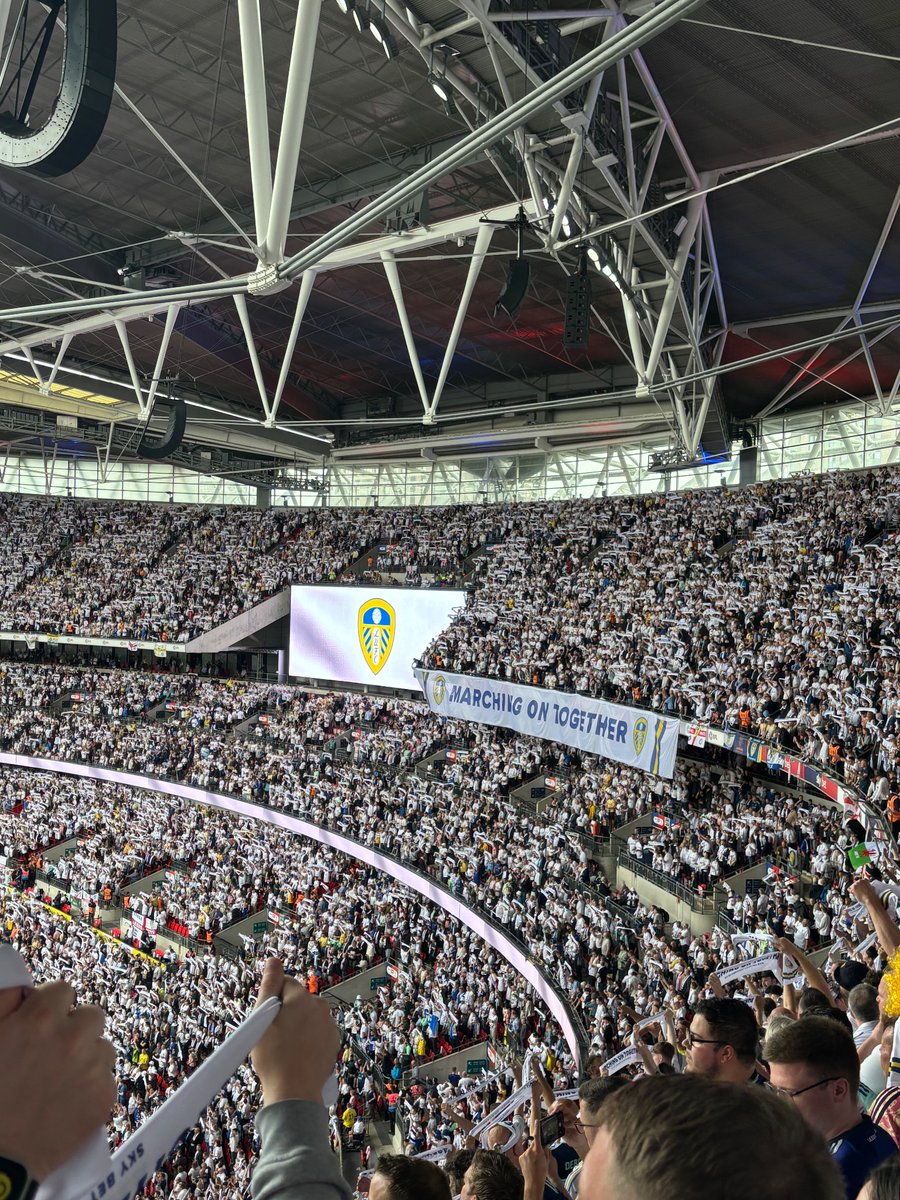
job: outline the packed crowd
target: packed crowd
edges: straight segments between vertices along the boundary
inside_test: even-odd
[[[478,566],[476,599],[432,645],[425,661],[449,670],[586,693],[747,729],[830,765],[866,788],[876,772],[896,771],[900,678],[895,640],[900,578],[894,499],[900,479],[897,467],[874,472],[803,476],[734,492],[721,490],[560,505],[553,514],[535,505],[537,528],[528,539],[509,538]]]
[[[472,798],[467,846],[480,829],[484,846],[497,842],[498,866],[506,864],[505,837],[489,837],[486,830],[520,820],[509,807],[510,795],[522,782],[536,780],[544,792],[542,828],[588,839],[604,837],[637,818],[647,818],[626,840],[628,853],[692,890],[708,894],[728,877],[762,862],[815,875],[818,887],[826,887],[838,869],[832,861],[842,853],[840,811],[813,803],[739,771],[681,761],[671,782],[561,747],[489,727],[467,727],[456,721],[437,722],[422,705],[381,697],[307,693],[287,687],[213,682],[192,677],[89,672],[83,680],[69,670],[66,683],[86,689],[68,711],[38,714],[27,708],[13,714],[0,738],[2,748],[86,759],[99,765],[135,769],[278,804],[280,792],[308,791],[318,817],[347,825],[342,804],[328,808],[334,797],[364,791],[367,801],[387,792],[395,830],[406,817],[397,804],[411,790],[411,819],[420,811],[420,795],[430,792]],[[58,688],[56,670],[7,664],[0,671],[0,686],[15,690]],[[359,835],[374,839],[381,831],[370,821],[384,818],[373,809]],[[409,770],[428,756],[436,756],[426,772]]]
[[[15,497],[4,501],[0,514],[0,543],[6,564],[0,599],[0,624],[4,629],[93,637],[167,641],[188,641],[291,584],[362,582],[376,574],[376,555],[361,557],[379,543],[391,548],[380,553],[382,569],[412,586],[460,578],[466,557],[501,536],[507,524],[495,511],[459,508],[398,510],[197,508],[193,506],[109,503]],[[360,560],[359,575],[348,569]]]
[[[211,1053],[250,1006],[259,985],[261,958],[184,957],[180,962],[170,951],[162,961],[131,954],[112,939],[102,938],[77,921],[65,922],[50,910],[30,898],[0,896],[0,915],[6,940],[21,952],[36,978],[64,978],[74,986],[80,1003],[100,1003],[107,1015],[107,1034],[115,1045],[117,1094],[108,1129],[111,1147],[127,1139]],[[151,1180],[153,1197],[220,1197],[224,1200],[242,1200],[247,1196],[250,1171],[260,1144],[251,1119],[260,1103],[258,1081],[250,1068],[241,1066]],[[339,1122],[348,1110],[366,1114],[366,1098],[377,1096],[379,1073],[361,1054],[347,1053],[338,1070],[338,1097],[334,1116]],[[279,949],[300,970],[305,959],[290,937],[280,937]]]
[[[779,1018],[780,974],[720,983],[750,952],[773,947],[796,963],[795,978],[830,993],[830,966],[816,974],[805,952],[831,944],[833,962],[851,953],[850,976],[875,978],[887,963],[883,944],[866,946],[866,916],[878,931],[880,907],[856,884],[846,851],[859,839],[833,810],[729,770],[682,764],[671,784],[495,729],[436,723],[420,704],[201,680],[9,665],[0,670],[1,748],[175,778],[294,814],[378,848],[430,877],[516,937],[580,1018],[596,1065],[634,1049],[633,1074],[647,1064],[633,1038],[640,1024],[673,1064],[708,1053],[691,1040],[699,1009],[711,996],[747,1002],[762,1020]],[[477,534],[459,546],[499,545],[475,560],[480,586],[475,601],[432,649],[434,665],[602,695],[745,729],[824,762],[883,806],[895,792],[900,689],[893,628],[900,586],[888,503],[896,472],[803,478],[743,491],[519,507],[483,515]],[[3,770],[0,839],[11,881],[101,901],[106,889],[196,937],[262,909],[279,916],[258,951],[276,950],[313,991],[391,954],[404,968],[397,986],[353,1002],[340,1017],[364,1064],[344,1063],[340,1104],[355,1113],[385,1104],[383,1082],[445,1048],[488,1035],[518,1051],[536,1045],[557,1086],[569,1081],[570,1063],[551,1022],[519,978],[450,920],[380,877],[268,826],[157,796]],[[227,1019],[209,997],[225,994],[235,1016],[256,990],[259,959],[246,940],[235,958],[190,956],[184,965],[126,960],[94,934],[15,897],[3,900],[6,932],[44,976],[51,960],[65,961],[87,996],[120,1005],[120,1098],[112,1136],[123,1136],[224,1033]],[[293,576],[299,560],[338,562],[337,543],[316,542],[311,522],[288,533],[281,514],[244,514],[201,545],[202,525],[179,525],[180,509],[159,509],[147,543],[174,590],[156,590],[150,607],[183,636],[225,618]],[[762,862],[777,864],[757,891],[728,895],[730,921],[700,937],[625,887],[612,894],[597,865],[593,840],[641,817],[625,841],[625,854],[693,889],[710,890],[737,870]],[[156,1194],[241,1196],[255,1145],[247,1118],[255,1100],[248,1071],[191,1133]],[[9,538],[20,581],[2,603],[33,604],[53,563],[91,572],[91,540],[103,538],[103,518],[75,517],[62,505],[59,531]],[[400,1100],[405,1138],[414,1151],[453,1138],[485,1110],[486,1089],[476,1087],[450,1120],[441,1089],[416,1084]],[[178,562],[199,581],[229,546],[235,570],[203,612],[180,610]],[[886,1081],[866,1003],[850,1018],[868,1029],[865,1087],[877,1094]],[[551,779],[538,816],[512,803],[510,792],[534,775]],[[349,514],[355,558],[385,516]],[[177,861],[177,875],[139,899],[134,877]],[[440,566],[441,544],[423,538],[421,563]],[[47,602],[80,605],[79,592],[62,587]],[[123,517],[119,562],[134,565]],[[103,554],[98,569],[114,576],[116,555]],[[895,878],[884,854],[875,865],[889,882]],[[131,621],[112,607],[97,620]],[[80,843],[60,856],[51,848],[74,838]],[[152,561],[139,581],[153,585]]]
[[[86,748],[92,761],[109,766],[152,764],[152,772],[243,795],[337,830],[413,865],[492,918],[524,944],[582,1016],[590,1036],[614,1053],[620,1035],[608,1016],[619,999],[638,1012],[649,995],[632,963],[650,938],[663,969],[653,982],[663,996],[704,987],[710,940],[682,939],[677,925],[665,936],[665,917],[624,892],[612,906],[589,834],[645,814],[647,833],[632,832],[626,850],[664,872],[688,882],[713,882],[705,861],[720,863],[723,877],[756,861],[784,863],[756,894],[732,893],[727,906],[737,926],[750,933],[792,936],[802,948],[830,944],[848,925],[850,871],[845,852],[853,840],[842,828],[838,813],[763,785],[698,766],[680,769],[670,784],[484,727],[467,731],[450,721],[440,732],[420,706],[385,698],[315,695],[278,688],[270,720],[241,737],[226,734],[230,709],[248,710],[241,687],[219,690],[222,729],[192,723],[190,705],[178,706],[171,725],[148,720],[101,722],[79,709],[7,732],[3,745],[78,758]],[[188,874],[161,886],[152,903],[195,936],[279,899],[284,884],[268,860],[259,867],[241,857],[239,869],[197,829],[179,840],[176,825],[172,845],[197,848]],[[557,788],[539,822],[509,802],[509,788],[537,770],[556,775]],[[426,754],[449,744],[459,746],[466,732],[465,748],[440,752],[429,770],[398,772],[398,745]],[[596,1004],[596,981],[611,989],[608,1003]],[[341,742],[353,747],[343,759],[326,748]],[[616,812],[614,779],[627,797]],[[149,829],[146,844],[158,845],[158,830]]]
[[[171,913],[190,909],[190,935],[195,941],[205,928],[217,932],[264,908],[263,920],[274,914],[262,950],[273,949],[294,972],[315,977],[316,991],[364,971],[390,955],[402,966],[406,983],[429,988],[430,1001],[449,980],[459,986],[441,997],[439,1030],[445,1043],[503,1028],[501,1014],[486,1006],[487,999],[503,996],[514,987],[515,977],[503,966],[503,981],[488,971],[494,989],[488,991],[486,977],[461,966],[486,957],[469,936],[444,915],[355,863],[274,827],[174,798],[86,780],[69,780],[39,772],[11,772],[10,793],[26,799],[23,809],[2,819],[8,848],[19,865],[10,873],[15,882],[35,885],[53,901],[65,893],[99,909],[127,901],[130,912],[151,914],[162,933]],[[164,861],[180,860],[179,872],[161,880],[153,892],[138,892],[127,876],[157,871],[161,846],[167,847]],[[534,1007],[519,987],[515,989],[517,1022],[512,1032],[524,1040],[536,1027],[529,1022]],[[75,845],[58,847],[66,853],[50,862],[31,846],[59,842],[60,831]],[[23,830],[28,827],[33,843],[24,845]],[[84,814],[73,829],[72,813]]]
[[[459,1140],[503,1089],[477,1085],[448,1109],[448,1089],[412,1082],[398,1098],[389,1083],[425,1057],[485,1036],[537,1054],[557,1088],[568,1079],[557,1035],[539,1017],[520,980],[493,954],[478,950],[469,935],[388,880],[312,846],[257,826],[249,838],[248,822],[169,799],[140,796],[175,823],[196,821],[193,840],[219,846],[240,845],[249,861],[269,862],[267,842],[279,845],[271,863],[289,862],[293,888],[267,898],[283,916],[253,949],[231,959],[188,957],[181,965],[129,959],[75,922],[62,923],[31,901],[14,896],[1,904],[8,939],[25,953],[37,975],[45,974],[50,960],[76,982],[81,996],[101,1002],[111,1016],[111,1031],[119,1053],[119,1091],[110,1131],[114,1142],[128,1135],[224,1035],[228,1021],[239,1017],[256,988],[261,959],[274,952],[315,992],[347,969],[372,965],[383,951],[403,965],[398,985],[340,1010],[339,1021],[360,1055],[343,1062],[335,1124],[346,1129],[393,1104],[400,1117],[407,1150],[414,1152]],[[625,1076],[644,1068],[651,1047],[663,1063],[690,1044],[690,1022],[710,994],[746,996],[764,1018],[775,1013],[774,980],[722,986],[715,975],[747,957],[748,943],[717,931],[700,939],[676,921],[667,932],[663,914],[630,895],[619,895],[626,919],[597,902],[582,905],[574,923],[592,947],[587,976],[581,983],[580,1007],[587,1017],[594,1010],[591,1070],[633,1046],[636,1028],[649,1029],[646,1055],[636,1049]],[[248,1118],[258,1101],[251,1073],[240,1071],[157,1176],[155,1194],[240,1195],[258,1146]],[[97,823],[122,808],[122,790],[84,783],[95,795],[79,797]],[[763,913],[749,942],[751,949],[782,948],[810,971],[799,947],[783,942]],[[857,954],[860,973],[884,967],[884,956],[875,947]],[[848,908],[844,933],[853,944],[864,930]],[[45,801],[56,788],[65,805],[63,781],[35,776],[45,784]],[[877,1051],[867,1079],[880,1091]],[[359,956],[348,961],[347,930]],[[553,913],[552,902],[543,911],[542,920]]]
[[[289,583],[349,579],[344,570],[368,549],[374,570],[380,545],[384,565],[413,570],[409,582],[465,563],[482,546],[492,551],[474,558],[475,600],[432,645],[429,660],[446,668],[595,694],[732,725],[784,742],[868,788],[876,773],[896,770],[900,690],[894,628],[900,589],[893,497],[900,477],[895,467],[874,472],[802,476],[733,493],[724,490],[625,498],[447,509],[196,510],[179,506],[109,505],[54,500],[5,503],[3,530],[10,555],[0,619],[8,628],[113,636],[184,640],[219,623]]]

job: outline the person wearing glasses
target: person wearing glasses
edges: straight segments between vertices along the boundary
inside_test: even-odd
[[[765,1042],[772,1087],[793,1102],[808,1124],[828,1141],[832,1155],[843,1176],[848,1200],[855,1200],[869,1174],[883,1161],[896,1152],[896,1146],[890,1135],[859,1110],[857,1098],[859,1083],[859,1059],[851,1034],[833,1021],[823,1017],[810,1016],[778,1030]]]
[[[577,1149],[581,1159],[565,1178],[565,1190],[573,1200],[578,1197],[581,1174],[587,1154],[595,1139],[597,1130],[601,1127],[599,1120],[601,1109],[608,1098],[623,1087],[630,1086],[630,1081],[622,1074],[604,1078],[587,1080],[579,1086],[578,1116],[574,1123],[574,1130],[565,1136],[568,1143]]]
[[[752,1009],[740,1000],[718,998],[699,1001],[687,1035],[686,1054],[686,1072],[706,1076],[723,1082],[744,1083],[755,1082],[759,1037],[759,1029]]]

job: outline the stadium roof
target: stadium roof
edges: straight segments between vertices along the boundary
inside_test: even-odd
[[[859,399],[887,413],[900,381],[900,9],[894,0],[795,0],[777,7],[754,0],[624,0],[560,8],[551,0],[180,0],[118,0],[118,64],[110,114],[94,150],[73,170],[53,178],[0,165],[0,424],[4,440],[134,454],[142,427],[165,424],[154,395],[190,400],[183,456],[193,465],[238,470],[238,465],[452,456],[475,444],[487,451],[549,450],[659,435],[688,456],[722,450],[739,430],[778,410]],[[16,51],[0,91],[0,112],[16,113],[30,63],[11,87],[24,32],[39,31],[44,6],[14,0],[3,40]],[[59,86],[62,38],[52,36],[28,111],[32,128],[46,121]],[[588,277],[592,317],[587,346],[565,344],[567,288]],[[516,292],[519,252],[531,271],[524,292],[495,307],[507,283]],[[69,14],[109,0],[67,0]],[[55,413],[79,419],[60,432]]]

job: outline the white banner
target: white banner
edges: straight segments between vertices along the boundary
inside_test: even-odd
[[[144,931],[150,936],[155,936],[157,929],[157,924],[156,920],[132,910],[130,912],[130,922],[132,929],[137,933]]]
[[[877,941],[877,934],[873,932],[860,941],[857,945],[853,947],[852,955],[858,955],[863,953],[869,949]]]
[[[470,1129],[469,1136],[473,1138],[481,1138],[491,1127],[504,1121],[520,1104],[524,1104],[531,1096],[531,1084],[521,1086],[496,1108]]]
[[[671,1017],[671,1010],[667,1009],[664,1011],[646,1016],[637,1022],[633,1027],[633,1031],[640,1031],[654,1024],[659,1024],[661,1028],[664,1027],[666,1017]]]
[[[500,681],[415,668],[415,674],[431,709],[442,716],[504,727],[538,738],[561,743],[668,778],[674,773],[679,727],[678,720],[584,696]]]
[[[24,641],[30,650],[40,643],[82,645],[109,648],[119,648],[126,647],[130,652],[142,649],[152,649],[159,657],[164,657],[167,652],[186,653],[186,643],[162,643],[146,640],[133,640],[50,634],[35,634],[16,631],[2,631],[0,635],[0,641]]]
[[[603,1068],[610,1077],[627,1066],[641,1062],[642,1060],[640,1052],[636,1047],[629,1047],[610,1058],[603,1064]]]
[[[735,947],[746,950],[747,948],[746,943],[750,943],[756,946],[758,946],[774,940],[774,934],[754,932],[741,932],[731,935],[730,940]]]
[[[780,956],[777,951],[771,951],[751,959],[724,967],[718,970],[716,974],[721,984],[724,985],[749,976],[770,972],[775,974],[777,978],[781,977],[779,960]]]
[[[453,1143],[447,1143],[417,1154],[413,1156],[416,1160],[427,1162],[433,1162],[438,1163],[443,1162],[454,1148]],[[366,1171],[362,1173],[365,1177],[370,1177],[375,1173]]]

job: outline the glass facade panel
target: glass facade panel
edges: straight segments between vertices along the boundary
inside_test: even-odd
[[[544,452],[531,448],[519,455],[508,454],[458,459],[420,459],[407,462],[333,466],[327,473],[327,494],[276,488],[271,501],[277,506],[308,507],[319,505],[369,507],[550,500],[687,490],[721,485],[736,486],[740,477],[737,446],[731,461],[663,475],[648,470],[649,455],[670,448],[663,438],[630,444]],[[256,505],[257,487],[160,463],[111,461],[103,472],[95,456],[73,459],[50,453],[0,456],[0,491],[120,500],[225,505]],[[761,423],[759,434],[758,477],[762,481],[786,477],[799,472],[871,467],[900,461],[900,400],[885,417],[872,406],[851,403],[804,413],[774,415]]]

